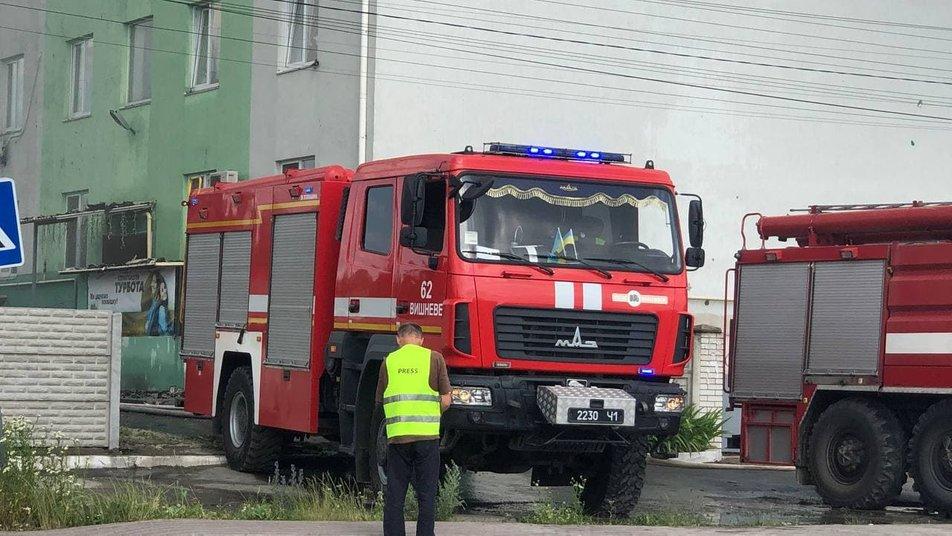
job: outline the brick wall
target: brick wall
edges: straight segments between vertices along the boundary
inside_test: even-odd
[[[77,446],[118,448],[121,315],[105,311],[0,307],[0,405],[4,418],[23,416],[34,422],[40,435],[57,430],[76,442]]]
[[[723,347],[722,330],[716,327],[698,324],[695,328],[694,339],[694,351],[692,360],[685,370],[684,376],[674,379],[687,393],[687,403],[694,404],[700,411],[723,410]],[[720,448],[722,442],[719,438],[712,442],[712,448]]]

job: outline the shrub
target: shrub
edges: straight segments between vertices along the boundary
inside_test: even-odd
[[[694,404],[685,407],[681,415],[680,427],[678,433],[672,436],[652,438],[651,451],[653,457],[668,457],[675,456],[679,453],[692,453],[701,452],[710,448],[711,442],[723,434],[723,426],[726,421],[721,410],[710,410],[702,413]]]

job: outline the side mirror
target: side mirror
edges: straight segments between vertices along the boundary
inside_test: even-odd
[[[399,242],[401,246],[413,249],[418,248],[422,248],[426,246],[428,242],[427,228],[423,227],[404,226],[400,229]]]
[[[704,266],[705,262],[705,251],[699,247],[689,247],[686,251],[686,255],[685,262],[688,267],[695,268],[700,268]]]
[[[688,220],[689,230],[689,237],[691,248],[701,248],[703,244],[704,223],[703,210],[703,205],[700,199],[695,199],[690,201],[689,208],[689,216]],[[703,251],[702,253],[702,265],[703,263]]]
[[[422,223],[424,214],[425,194],[425,185],[426,177],[420,174],[405,176],[403,187],[401,202],[401,222],[405,225],[413,227],[417,227]]]

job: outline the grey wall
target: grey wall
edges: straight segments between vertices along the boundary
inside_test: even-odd
[[[6,165],[0,165],[0,176],[13,178],[16,183],[21,218],[38,215],[41,136],[41,113],[43,108],[42,51],[43,35],[37,32],[44,32],[44,14],[38,10],[7,6],[0,6],[0,20],[6,26],[17,28],[24,31],[0,30],[0,60],[20,55],[24,55],[24,104],[24,127],[21,132],[6,135],[0,134],[0,144],[6,146],[7,160]],[[32,226],[23,226],[26,264],[17,269],[18,273],[31,273],[32,237]],[[0,114],[5,113],[6,101],[6,72],[0,74]],[[46,0],[10,0],[9,3],[36,8],[45,8]]]
[[[316,167],[331,164],[356,165],[358,152],[357,133],[360,40],[358,28],[361,15],[331,10],[318,2],[317,58],[319,63],[316,67],[278,74],[279,47],[273,45],[281,41],[281,22],[272,19],[280,19],[281,15],[255,18],[253,39],[257,42],[253,48],[250,170],[252,177],[276,173],[275,161],[314,155]],[[255,7],[279,14],[286,4],[275,0],[255,0]],[[332,3],[346,9],[358,9],[350,4]]]
[[[740,246],[740,220],[746,212],[778,213],[812,204],[949,200],[952,177],[952,122],[915,123],[895,116],[759,98],[566,69],[559,65],[860,106],[952,117],[950,86],[752,66],[571,43],[562,43],[379,17],[372,117],[374,159],[422,152],[455,150],[493,140],[631,152],[639,165],[649,158],[669,172],[681,191],[701,194],[706,201],[708,266],[689,276],[694,304],[717,326],[725,272]],[[416,2],[399,7],[381,1],[379,13],[666,51],[838,70],[950,80],[947,34],[916,28],[866,25],[840,20],[806,19],[810,23],[721,12],[690,9],[681,4],[619,0],[581,0],[574,2],[479,0],[457,10]],[[942,0],[860,0],[791,2],[770,0],[757,7],[952,27],[952,3]],[[527,64],[518,58],[547,62],[556,66]],[[743,40],[747,46],[725,46],[727,41]],[[931,35],[938,40],[897,34]],[[750,3],[726,0],[739,7]]]

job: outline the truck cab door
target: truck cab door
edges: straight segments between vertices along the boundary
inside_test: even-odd
[[[425,244],[412,246],[401,244],[398,249],[397,264],[394,273],[394,295],[396,299],[396,323],[416,323],[424,329],[425,346],[438,351],[445,351],[444,335],[449,333],[448,325],[444,321],[447,312],[444,308],[447,281],[446,276],[447,254],[446,248],[447,218],[447,182],[445,178],[426,177],[423,189],[424,197],[422,223],[418,226],[425,229],[426,237]],[[405,177],[398,180],[402,193],[412,178]],[[407,200],[407,195],[401,195],[398,202],[401,213]],[[401,233],[407,234],[407,226],[398,218],[397,223],[401,228]]]

